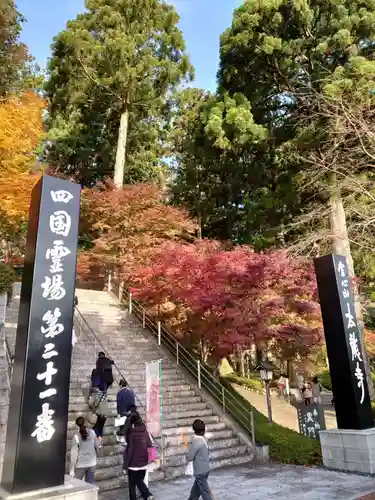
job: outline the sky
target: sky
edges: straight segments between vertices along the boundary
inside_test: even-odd
[[[170,0],[176,7],[180,15],[180,27],[183,31],[189,55],[196,72],[194,86],[214,91],[216,87],[216,76],[219,60],[219,38],[222,32],[231,25],[233,10],[241,4],[244,0]],[[59,31],[63,30],[68,20],[73,19],[76,15],[84,10],[84,0],[16,0],[18,8],[26,18],[27,22],[25,23],[21,38],[27,45],[30,51],[40,65],[44,68],[50,55],[50,46],[53,38]]]

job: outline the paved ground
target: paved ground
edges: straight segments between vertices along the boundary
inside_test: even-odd
[[[272,396],[272,406],[273,420],[277,423],[283,426],[299,432],[299,428],[296,408],[292,406],[282,399],[276,396]],[[265,415],[267,415],[267,410],[266,399],[264,395],[245,389],[237,385],[236,388],[241,395],[246,399],[259,411]],[[326,405],[324,408],[326,424],[326,428],[328,429],[337,427],[335,411],[331,405]]]
[[[245,499],[254,500],[356,500],[375,491],[375,478],[333,472],[322,469],[272,464],[247,468],[224,469],[214,472],[210,478],[210,483],[214,496],[214,500],[241,500]],[[151,483],[150,488],[156,500],[187,500],[193,479],[185,477],[174,481],[155,483]],[[125,491],[119,491],[99,494],[99,500],[127,500],[128,496]],[[364,498],[368,500],[373,500],[375,497]]]

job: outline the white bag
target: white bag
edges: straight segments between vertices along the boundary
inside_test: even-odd
[[[193,462],[188,462],[185,472],[185,475],[189,476],[193,476],[194,474],[193,466]]]
[[[193,476],[194,474],[193,466],[193,462],[188,462],[185,472],[185,475],[189,476]],[[208,444],[206,440],[203,436],[195,436],[195,438],[199,438],[203,440],[207,448],[208,448]]]
[[[120,427],[124,425],[127,417],[126,416],[122,416],[124,417],[116,418],[115,421],[114,426],[116,427]]]
[[[156,461],[148,464],[147,467],[147,471],[149,472],[153,472],[159,469],[160,469],[160,461],[158,458]]]

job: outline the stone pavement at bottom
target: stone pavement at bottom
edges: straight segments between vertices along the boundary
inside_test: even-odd
[[[375,492],[375,478],[329,471],[322,469],[273,464],[229,469],[221,469],[212,473],[209,479],[213,494],[214,500],[238,500],[242,499],[257,500],[368,500],[375,500],[369,493]],[[188,500],[193,478],[184,477],[177,480],[151,483],[150,488],[156,500]],[[99,500],[128,500],[127,494],[123,489],[116,492],[107,492],[99,495]]]

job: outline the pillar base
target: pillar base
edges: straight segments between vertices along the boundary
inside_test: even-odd
[[[0,487],[0,500],[98,500],[98,488],[96,485],[92,485],[66,475],[65,478],[65,484],[58,487],[39,490],[23,493],[11,495]]]
[[[330,469],[367,474],[375,474],[375,428],[363,430],[334,429],[327,430],[319,432],[324,466]]]

